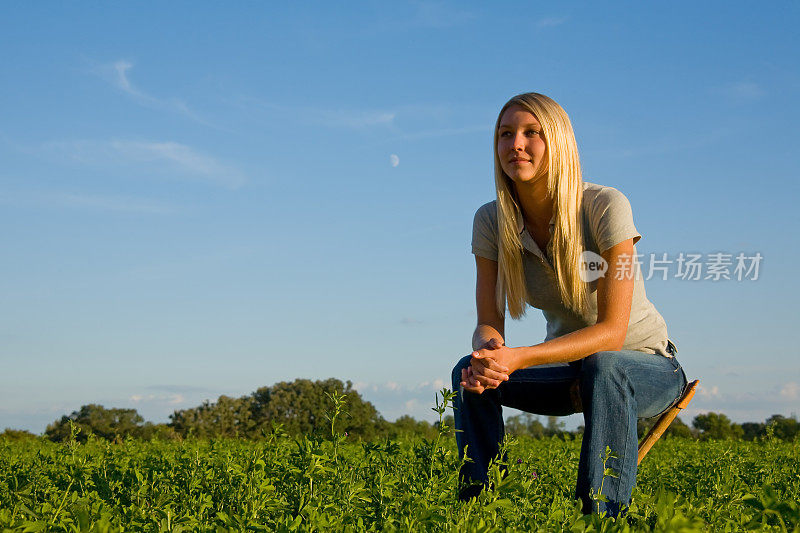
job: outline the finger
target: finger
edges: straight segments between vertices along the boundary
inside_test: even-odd
[[[477,393],[479,394],[483,392],[483,386],[478,383],[474,378],[470,368],[469,367],[462,372],[462,376],[466,375],[466,378],[461,381],[461,386],[466,390]]]
[[[481,376],[485,378],[501,381],[509,381],[509,375],[503,372],[499,372],[485,367],[483,368],[475,368],[474,373]]]
[[[479,365],[483,367],[488,368],[497,372],[500,372],[505,374],[509,374],[509,369],[492,358],[474,358],[471,362],[471,366]]]
[[[467,390],[471,390],[475,387],[476,383],[472,380],[470,367],[466,367],[461,370],[461,380],[460,385]]]
[[[484,343],[481,347],[483,349],[492,350],[496,349],[500,346],[497,342],[497,339],[492,338],[494,339],[490,339]]]
[[[461,384],[464,389],[471,392],[479,394],[481,394],[485,389],[484,387],[478,384],[479,385],[470,385],[469,383],[463,382]]]
[[[468,369],[469,374],[468,383],[473,387],[477,387],[483,389],[484,387],[477,379],[477,373],[473,372],[471,368]]]
[[[497,388],[502,382],[502,381],[490,378],[480,375],[475,375],[475,379],[478,383],[487,388]]]

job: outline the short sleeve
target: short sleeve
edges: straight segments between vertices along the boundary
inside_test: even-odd
[[[594,234],[594,239],[598,246],[600,254],[619,243],[632,238],[635,245],[640,240],[641,236],[634,225],[632,211],[629,201],[623,193],[611,187],[604,187],[596,196],[589,212],[590,220],[590,226]]]
[[[497,239],[497,227],[496,202],[492,201],[482,206],[476,211],[473,222],[472,245],[472,253],[479,256],[495,261],[497,261],[498,256]]]

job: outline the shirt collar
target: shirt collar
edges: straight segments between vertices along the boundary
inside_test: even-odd
[[[523,233],[524,229],[524,223],[523,218],[519,212],[518,211],[517,218],[517,226],[518,232],[519,234]],[[552,214],[549,226],[551,227],[555,226],[555,213]]]

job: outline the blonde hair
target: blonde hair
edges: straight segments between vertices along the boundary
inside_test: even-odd
[[[498,309],[502,315],[507,304],[511,317],[515,319],[521,318],[530,299],[527,292],[522,261],[522,246],[517,227],[522,213],[511,178],[503,171],[497,149],[498,143],[498,131],[503,114],[511,105],[518,105],[535,116],[541,125],[546,148],[545,164],[540,172],[546,174],[548,195],[552,198],[555,223],[552,239],[554,268],[563,305],[580,314],[586,308],[587,296],[585,284],[580,277],[581,255],[584,250],[583,242],[582,197],[583,186],[578,152],[573,130],[568,116],[561,106],[549,97],[536,93],[524,93],[511,98],[500,110],[494,132],[494,160],[498,222],[498,280],[496,290],[496,300]]]

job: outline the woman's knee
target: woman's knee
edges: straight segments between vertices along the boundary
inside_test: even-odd
[[[624,372],[621,360],[616,352],[610,351],[599,351],[588,356],[583,360],[582,369],[583,377],[594,379],[618,376]]]
[[[470,366],[471,362],[471,355],[468,355],[461,358],[456,364],[452,371],[451,377],[453,385],[453,390],[457,390],[462,378],[462,370]]]

